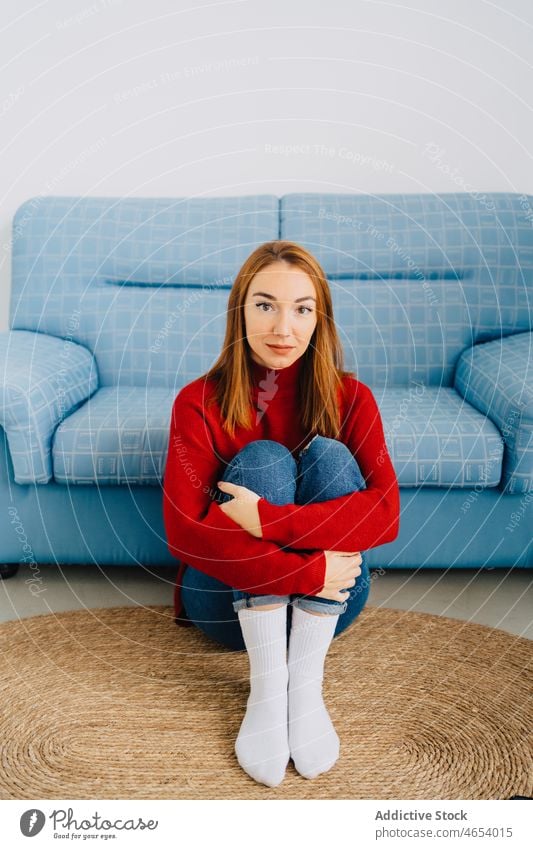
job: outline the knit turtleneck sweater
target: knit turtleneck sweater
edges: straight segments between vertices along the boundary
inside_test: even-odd
[[[181,389],[173,404],[167,458],[163,481],[163,513],[169,551],[180,560],[174,598],[177,624],[190,624],[182,607],[180,588],[183,572],[188,564],[229,586],[249,593],[281,595],[299,593],[314,595],[323,590],[326,568],[325,550],[360,551],[392,541],[398,535],[400,502],[398,482],[386,446],[380,413],[370,388],[355,378],[345,377],[348,389],[345,399],[339,394],[342,427],[339,438],[353,453],[366,483],[366,489],[323,502],[300,505],[296,504],[276,505],[261,497],[257,503],[262,531],[262,539],[251,535],[223,512],[215,499],[220,493],[216,482],[222,479],[227,464],[247,443],[261,439],[274,440],[287,447],[296,459],[311,437],[302,426],[299,413],[298,378],[305,361],[303,356],[285,368],[272,369],[251,360],[253,419],[252,429],[236,428],[233,439],[223,430],[221,413],[217,402],[207,409],[206,403],[214,391],[214,382],[198,378]]]

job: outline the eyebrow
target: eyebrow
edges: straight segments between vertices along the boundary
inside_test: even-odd
[[[270,294],[263,292],[254,292],[251,297],[256,296],[261,296],[266,297],[274,301],[278,300]],[[306,296],[296,299],[293,303],[298,303],[302,301],[310,299],[316,302],[316,299],[312,296]]]

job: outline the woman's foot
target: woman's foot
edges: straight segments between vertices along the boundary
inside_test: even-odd
[[[338,615],[315,615],[295,606],[293,611],[289,645],[288,667],[289,671],[288,703],[289,723],[289,741],[290,753],[297,771],[304,777],[312,779],[329,770],[338,760],[340,749],[340,741],[324,703],[322,693],[324,661],[335,631]]]
[[[273,610],[267,610],[243,608],[237,612],[250,663],[250,691],[246,711],[235,745],[235,751],[239,764],[254,780],[272,787],[282,783],[290,756],[287,725],[288,707],[288,688],[286,613],[287,609],[284,605]]]

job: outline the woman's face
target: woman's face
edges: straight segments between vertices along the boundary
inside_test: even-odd
[[[311,278],[299,268],[284,261],[277,261],[267,266],[257,273],[249,286],[244,305],[245,329],[253,360],[260,365],[275,369],[287,367],[297,360],[306,351],[317,323],[316,291]],[[278,350],[270,345],[286,346],[286,350]]]

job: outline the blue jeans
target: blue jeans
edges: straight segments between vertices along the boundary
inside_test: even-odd
[[[299,453],[297,462],[286,447],[275,441],[266,439],[249,442],[228,464],[221,479],[249,488],[272,503],[281,505],[289,503],[303,504],[327,501],[367,487],[355,459],[348,448],[338,440],[316,435]],[[361,574],[357,576],[355,585],[349,589],[349,598],[343,602],[302,594],[285,595],[257,595],[231,588],[188,565],[183,575],[182,600],[187,615],[194,624],[215,640],[235,650],[245,650],[238,616],[229,621],[222,618],[228,611],[228,593],[234,613],[242,608],[284,603],[288,604],[287,633],[289,637],[293,606],[320,613],[339,614],[334,637],[347,628],[359,614],[367,601],[370,589],[370,573],[362,552]],[[231,500],[232,495],[217,490],[216,501],[220,503]]]

